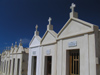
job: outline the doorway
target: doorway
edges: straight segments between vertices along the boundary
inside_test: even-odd
[[[9,71],[9,75],[10,75],[11,64],[11,60],[10,59]]]
[[[79,75],[79,65],[80,67],[79,62],[79,50],[72,50],[70,51],[69,52],[69,67],[70,75]]]
[[[15,63],[15,59],[13,59],[13,73],[12,74],[14,75]]]
[[[52,67],[52,56],[45,56],[45,66],[44,75],[51,75],[52,71],[51,73]]]
[[[36,70],[37,60],[37,56],[32,56],[32,73],[33,71],[32,75],[36,75]]]
[[[20,59],[18,59],[17,66],[17,75],[19,75],[20,65]]]

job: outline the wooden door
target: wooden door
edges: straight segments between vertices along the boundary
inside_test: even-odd
[[[70,60],[69,58],[70,62],[69,64],[71,65],[69,65],[70,71],[70,75],[79,75],[79,65],[80,67],[79,62],[79,50],[72,50],[74,51],[70,51]]]

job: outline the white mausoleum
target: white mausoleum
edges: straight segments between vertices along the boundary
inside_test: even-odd
[[[53,30],[53,26],[51,23],[51,18],[49,18],[49,23],[47,26],[47,30],[41,40],[40,36],[39,38],[39,32],[37,31],[37,27],[36,25],[36,30],[34,35],[30,43],[29,48],[29,53],[28,70],[28,75],[100,75],[100,31],[98,27],[98,26],[92,24],[79,19],[78,17],[78,13],[74,11],[75,6],[76,5],[72,3],[72,6],[70,7],[72,11],[71,11],[69,20],[68,20],[59,32],[58,34]]]
[[[35,75],[40,75],[41,74],[41,70],[42,66],[41,68],[42,63],[41,65],[42,61],[42,59],[41,61],[42,57],[41,52],[42,54],[40,45],[41,37],[39,35],[39,31],[37,30],[38,26],[37,24],[36,26],[36,32],[35,30],[34,35],[29,45],[29,57],[28,61],[29,59],[28,64],[28,75],[32,75],[30,74]]]
[[[2,67],[1,65],[2,75],[27,75],[28,63],[28,48],[23,48],[21,41],[21,39],[18,47],[17,46],[17,42],[16,42],[14,47],[13,48],[13,43],[11,49],[12,50],[7,50],[2,53],[1,58],[1,63]]]

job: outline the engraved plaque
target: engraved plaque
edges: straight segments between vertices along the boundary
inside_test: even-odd
[[[77,46],[77,41],[71,41],[73,42],[69,42],[68,45],[69,47],[73,47]]]
[[[36,51],[33,51],[33,55],[36,55]]]
[[[46,54],[49,55],[51,54],[51,50],[46,50]]]

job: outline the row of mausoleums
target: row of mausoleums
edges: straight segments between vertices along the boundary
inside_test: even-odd
[[[39,32],[37,31],[37,27],[36,25],[36,30],[34,35],[30,43],[29,48],[29,52],[28,75],[100,75],[100,39],[100,32],[98,26],[91,24],[87,22],[83,21],[79,19],[78,18],[78,13],[74,12],[74,8],[75,6],[73,3],[71,7],[72,11],[70,14],[70,18],[67,22],[59,32],[58,35],[53,29],[53,25],[51,25],[51,18],[49,18],[49,23],[47,26],[47,30],[42,38],[39,37]]]
[[[28,48],[23,48],[21,41],[20,42],[18,48],[16,44],[15,44],[14,48],[12,44],[11,50],[7,50],[2,53],[1,58],[1,69],[2,75],[27,75],[28,60],[28,50],[29,52]]]
[[[17,49],[16,44],[14,48],[12,46],[10,52],[4,51],[6,52],[2,53],[2,70],[4,74],[5,75],[26,75],[100,75],[100,36],[100,32],[98,26],[88,23],[79,19],[78,18],[78,13],[74,12],[75,3],[74,5],[73,3],[71,7],[72,11],[70,14],[70,18],[65,24],[58,34],[53,30],[53,25],[51,25],[51,18],[48,19],[49,23],[47,26],[47,30],[42,38],[39,35],[39,31],[37,30],[38,26],[36,24],[36,30],[32,39],[29,45],[29,58],[27,58],[27,54],[21,45],[19,43],[19,47]],[[27,62],[28,60],[28,64],[27,66]],[[27,71],[27,67],[28,65],[28,69]],[[9,67],[8,65],[9,62]]]

